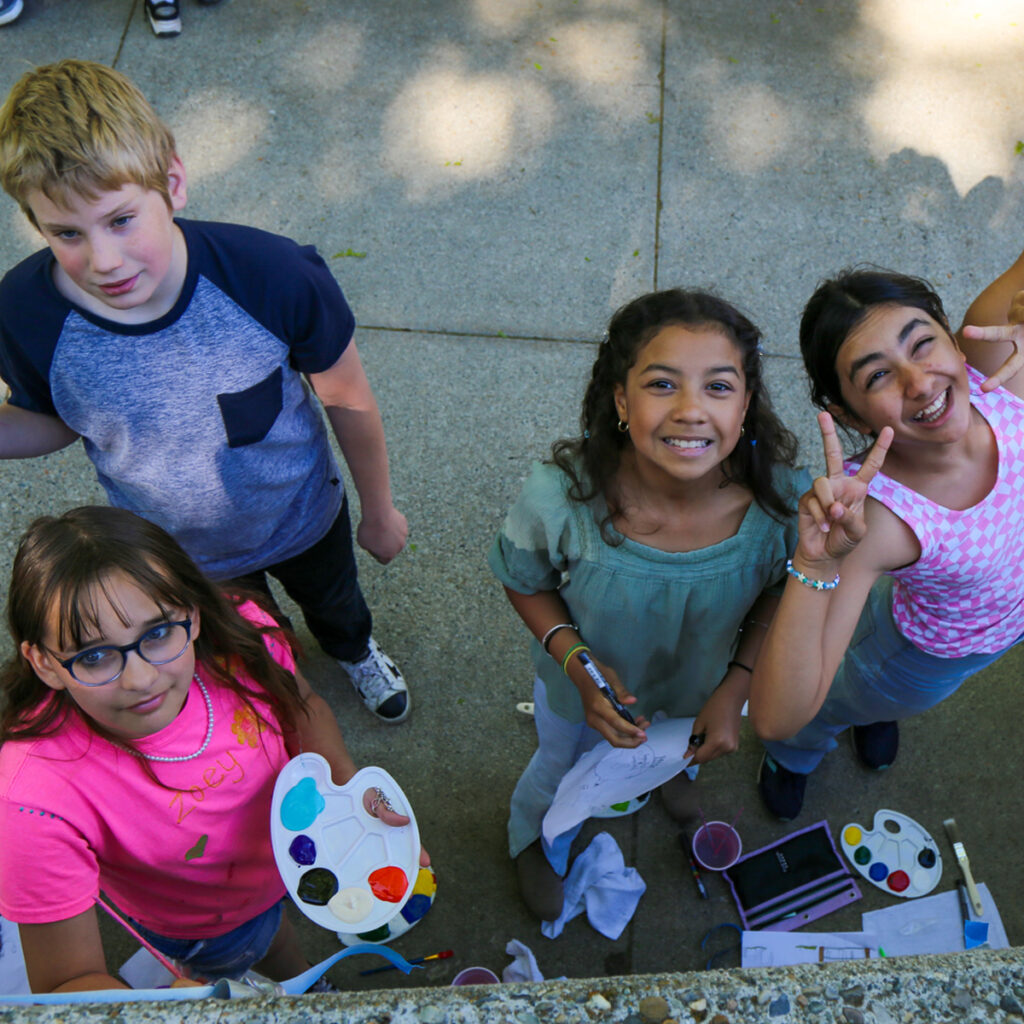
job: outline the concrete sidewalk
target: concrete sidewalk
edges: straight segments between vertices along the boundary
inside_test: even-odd
[[[609,942],[579,919],[551,942],[521,908],[504,838],[508,796],[534,745],[532,724],[514,711],[532,686],[526,634],[485,565],[486,551],[531,462],[573,429],[596,343],[613,308],[643,291],[679,283],[711,287],[747,310],[766,332],[773,395],[812,467],[821,461],[795,340],[799,312],[819,279],[846,264],[869,260],[935,281],[956,323],[973,295],[1020,252],[1024,217],[1024,18],[1012,3],[861,0],[816,5],[795,0],[292,0],[203,6],[182,0],[184,33],[171,41],[153,37],[138,0],[28,0],[21,20],[0,30],[0,89],[4,94],[27,67],[72,56],[112,63],[135,80],[175,130],[190,179],[189,216],[253,224],[319,246],[358,315],[358,344],[385,417],[397,503],[410,519],[410,548],[387,569],[363,559],[362,578],[381,643],[401,664],[413,688],[414,714],[397,729],[378,726],[308,637],[308,675],[333,704],[357,761],[387,766],[411,797],[441,881],[436,907],[396,948],[411,958],[451,947],[456,955],[406,979],[395,972],[362,980],[346,962],[331,975],[345,989],[446,984],[460,967],[481,963],[500,973],[511,937],[531,945],[547,978],[700,970],[705,929],[739,917],[721,879],[709,878],[710,901],[699,901],[678,849],[676,830],[655,800],[640,815],[606,824],[649,888],[622,938]],[[989,883],[1012,944],[1024,943],[1024,917],[1017,832],[1024,805],[1018,766],[1021,656],[1017,651],[937,709],[905,725],[899,763],[883,776],[868,776],[843,746],[815,773],[800,822],[784,827],[763,812],[753,784],[761,748],[748,729],[739,752],[702,772],[702,802],[708,818],[737,815],[747,850],[824,817],[837,832],[885,807],[911,815],[935,836],[946,861],[940,890],[958,879],[941,821],[956,816],[978,879]],[[104,497],[78,445],[53,457],[3,466],[0,580],[7,580],[15,541],[33,517]],[[11,201],[0,204],[0,266],[8,267],[41,244]],[[832,930],[856,930],[862,913],[893,901],[865,883],[863,900],[826,920]],[[333,935],[303,922],[303,940],[314,961],[338,948]],[[112,962],[132,945],[111,939]]]

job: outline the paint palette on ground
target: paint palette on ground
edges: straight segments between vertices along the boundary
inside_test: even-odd
[[[333,784],[328,763],[317,753],[302,753],[291,760],[280,773],[274,789],[271,812],[271,840],[277,866],[290,896],[305,915],[330,931],[365,932],[381,927],[399,913],[412,894],[419,870],[420,843],[418,829],[408,801],[395,780],[383,769],[365,766],[343,786]],[[387,826],[367,810],[364,794],[381,789],[396,812],[410,817],[409,824],[398,827]]]
[[[876,811],[872,830],[855,823],[845,825],[840,836],[842,849],[853,865],[862,876],[885,892],[906,898],[922,896],[932,891],[939,882],[942,872],[941,854],[933,838],[920,824],[903,814],[887,809]]]

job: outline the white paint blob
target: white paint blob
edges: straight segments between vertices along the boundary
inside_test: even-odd
[[[346,923],[356,923],[364,919],[370,912],[374,905],[374,897],[368,889],[354,886],[350,886],[342,889],[331,898],[327,905],[329,911],[339,920]]]

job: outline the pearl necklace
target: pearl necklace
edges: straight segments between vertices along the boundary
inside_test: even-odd
[[[199,676],[196,672],[192,678],[198,685],[206,705],[207,717],[207,728],[205,737],[199,749],[192,754],[181,756],[162,756],[147,754],[135,749],[117,744],[120,748],[137,757],[153,761],[164,762],[183,762],[197,758],[205,752],[212,738],[214,727],[214,719],[212,702],[207,690]]]

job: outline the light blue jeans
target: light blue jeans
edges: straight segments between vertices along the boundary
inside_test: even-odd
[[[923,652],[900,633],[892,616],[892,578],[884,577],[872,588],[850,644],[824,703],[815,718],[790,740],[764,743],[770,755],[787,770],[804,774],[812,772],[827,752],[837,747],[836,737],[851,726],[905,719],[933,707],[957,690],[964,681],[1000,658],[1004,652],[1024,640],[1024,632],[1005,650],[990,654],[970,654],[960,658],[943,658]]]
[[[510,855],[514,858],[540,836],[543,819],[553,800],[561,780],[583,754],[590,750],[604,738],[583,721],[572,722],[552,711],[547,703],[545,683],[538,677],[534,679],[534,719],[538,737],[538,747],[518,782],[512,795],[508,830]],[[554,870],[563,876],[566,872],[571,844],[582,824],[556,838],[554,845],[543,844],[544,851]],[[691,779],[696,778],[698,768],[685,769]]]
[[[508,827],[510,855],[514,858],[540,836],[542,822],[562,778],[582,755],[594,747],[603,737],[584,722],[572,722],[551,711],[547,703],[545,685],[539,677],[534,678],[534,720],[538,738],[538,747],[518,782],[512,795]]]

